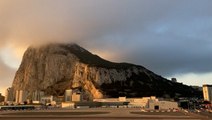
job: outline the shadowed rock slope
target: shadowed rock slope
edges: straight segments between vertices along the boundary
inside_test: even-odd
[[[39,47],[29,47],[24,54],[21,65],[16,73],[14,80],[12,85],[15,90],[25,90],[31,93],[36,90],[44,91],[46,95],[54,95],[56,96],[63,95],[65,90],[69,88],[80,88],[88,94],[90,98],[115,97],[121,96],[132,97],[137,97],[150,96],[154,95],[158,97],[176,97],[185,96],[189,97],[194,96],[199,96],[202,94],[200,92],[188,86],[184,85],[180,83],[175,83],[160,76],[155,74],[152,72],[141,66],[127,63],[114,63],[103,59],[98,56],[93,54],[81,47],[76,44],[50,44]]]

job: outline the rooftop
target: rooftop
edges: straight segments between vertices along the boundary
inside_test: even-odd
[[[203,87],[212,87],[212,85],[204,84]]]

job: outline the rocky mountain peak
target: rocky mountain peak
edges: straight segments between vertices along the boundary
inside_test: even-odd
[[[15,90],[22,90],[29,91],[28,97],[30,98],[32,92],[38,90],[44,91],[46,95],[53,95],[58,96],[63,95],[66,89],[73,88],[79,88],[85,92],[89,99],[107,97],[116,97],[120,96],[135,97],[150,96],[154,95],[160,97],[165,96],[174,97],[179,96],[183,96],[200,95],[197,91],[190,87],[179,83],[175,83],[160,76],[155,74],[149,70],[141,66],[127,63],[116,63],[105,60],[96,55],[95,55],[83,48],[76,44],[49,44],[38,47],[29,47],[24,54],[21,65],[16,73],[14,80],[12,85]]]

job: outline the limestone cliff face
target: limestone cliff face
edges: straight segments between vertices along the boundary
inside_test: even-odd
[[[16,74],[12,85],[15,90],[25,90],[31,92],[38,90],[45,91],[45,94],[56,95],[63,95],[65,90],[69,88],[81,88],[88,93],[92,98],[113,97],[121,96],[134,97],[147,96],[151,95],[162,96],[167,95],[173,97],[177,95],[182,96],[186,94],[190,94],[195,92],[192,88],[178,83],[174,83],[159,76],[141,66],[125,63],[113,63],[105,60],[95,55],[75,44],[49,44],[39,47],[29,47],[25,53],[23,57],[22,62]]]
[[[58,46],[54,45],[50,45],[38,48],[34,48],[32,47],[28,48],[23,57],[22,63],[21,64],[16,74],[14,79],[13,84],[14,89],[18,90],[19,89],[31,91],[38,90],[42,90],[51,89],[55,90],[50,92],[60,93],[64,91],[64,89],[68,88],[70,84],[70,82],[73,78],[75,70],[75,64],[79,61],[77,57],[72,54],[70,54],[64,55],[60,53],[66,52],[65,50]]]

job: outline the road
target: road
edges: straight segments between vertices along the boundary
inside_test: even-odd
[[[193,113],[195,114],[203,116],[207,118],[210,118],[212,120],[212,113],[210,113],[206,111],[202,111],[198,113]]]
[[[8,111],[0,112],[0,120],[85,120],[83,119],[90,120],[109,120],[107,119],[114,120],[133,120],[131,119],[140,120],[211,120],[211,118],[208,118],[199,114],[189,114],[181,112],[162,112],[158,111],[150,112],[143,112],[138,108],[89,108],[85,109],[75,109],[63,110],[65,109],[57,110],[40,110],[34,111],[36,110],[30,111]]]

